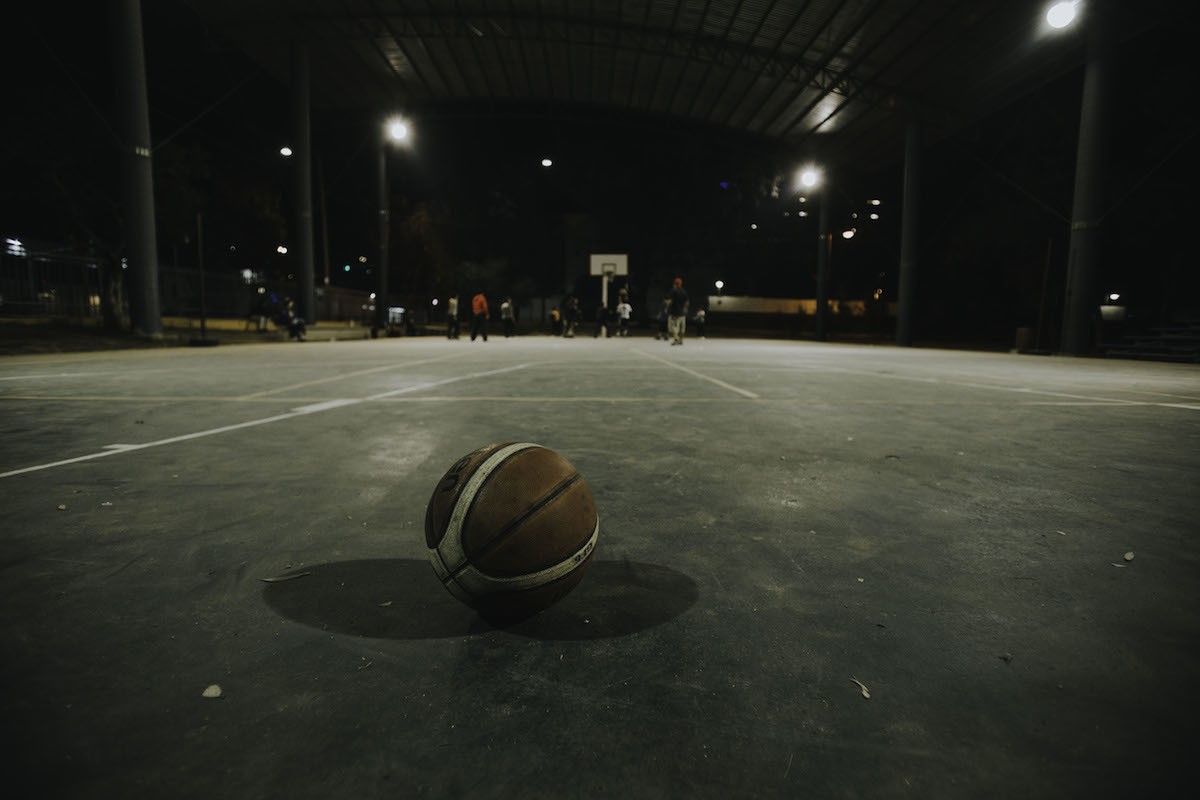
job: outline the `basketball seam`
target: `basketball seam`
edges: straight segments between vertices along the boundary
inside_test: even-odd
[[[451,509],[443,536],[436,548],[437,553],[448,573],[455,569],[461,569],[468,561],[461,539],[463,526],[481,489],[500,466],[517,453],[542,446],[533,443],[522,442],[505,444],[495,449],[484,458],[468,478]],[[446,547],[454,558],[448,559]],[[468,488],[472,489],[468,495]],[[475,481],[479,482],[472,486]]]
[[[471,555],[461,566],[447,577],[451,580],[468,565],[486,556],[502,544],[524,521],[543,508],[564,492],[582,477],[579,472],[575,472],[537,502],[515,518],[483,547],[477,552]],[[486,480],[476,493],[476,499],[486,484]],[[470,508],[466,514],[464,520],[470,516]]]
[[[450,527],[452,521],[454,508],[458,505],[466,485],[469,481],[470,477],[457,488],[454,500],[450,507],[450,511],[442,524],[437,541],[439,547]],[[496,452],[515,443],[509,442],[500,442],[484,450],[490,450],[479,463],[475,471],[482,467]]]
[[[508,577],[491,576],[481,572],[477,566],[469,563],[444,585],[457,597],[459,592],[475,600],[489,594],[494,594],[496,589],[504,587],[503,593],[508,594],[537,588],[548,585],[576,571],[593,555],[599,532],[599,522],[598,517],[588,541],[574,553],[558,563],[532,573]],[[478,591],[482,585],[491,591]]]

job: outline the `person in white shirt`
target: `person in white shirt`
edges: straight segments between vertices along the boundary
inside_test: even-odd
[[[627,336],[632,311],[632,307],[623,298],[616,308],[616,312],[618,319],[618,336]]]

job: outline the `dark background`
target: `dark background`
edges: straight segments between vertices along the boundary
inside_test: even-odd
[[[708,294],[719,277],[728,295],[815,296],[816,212],[802,218],[793,176],[805,157],[775,143],[654,115],[616,116],[582,108],[461,105],[413,116],[413,146],[392,153],[392,293],[412,301],[480,288],[524,300],[576,292],[593,303],[586,252],[628,252],[634,299],[651,308],[673,275],[683,275],[694,296]],[[1038,88],[1003,111],[925,147],[919,239],[917,336],[923,339],[1007,343],[1015,327],[1035,325],[1057,336],[1065,281],[1083,70],[1079,69]],[[252,270],[285,281],[293,266],[274,249],[292,236],[292,165],[277,152],[290,138],[290,92],[212,32],[187,4],[167,1],[143,4],[160,257],[165,264],[195,261],[197,212],[204,214],[206,267],[215,271]],[[1,231],[6,236],[63,243],[80,252],[114,254],[123,249],[112,68],[105,3],[71,9],[22,9],[6,44]],[[1120,292],[1136,325],[1163,325],[1200,309],[1200,281],[1185,245],[1193,211],[1187,193],[1197,173],[1186,38],[1183,25],[1153,30],[1124,45],[1119,60],[1119,90],[1111,118],[1112,160],[1100,282],[1104,292]],[[333,113],[313,106],[317,284],[328,267],[333,284],[368,290],[376,284],[376,110]],[[829,296],[894,302],[899,258],[903,142],[897,142],[891,168],[867,172],[839,163],[829,199],[833,230],[856,224],[854,240],[834,239]],[[879,222],[850,221],[872,198],[881,200]]]

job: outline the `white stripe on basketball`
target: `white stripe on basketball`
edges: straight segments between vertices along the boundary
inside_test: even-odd
[[[434,553],[429,553],[437,571],[438,556],[447,574],[438,573],[439,578],[445,581],[447,575],[452,574],[461,568],[467,559],[462,544],[462,528],[468,511],[479,489],[486,479],[507,459],[518,452],[541,446],[533,443],[524,442],[511,444],[497,450],[484,460],[471,476],[458,498],[447,525],[446,531],[436,549],[436,558]]]
[[[434,571],[438,578],[444,582],[450,573],[446,568],[442,561],[440,554],[437,549],[430,549],[428,552]]]
[[[570,573],[586,560],[593,550],[598,539],[599,521],[598,516],[594,529],[589,539],[577,552],[555,565],[534,573],[510,577],[496,577],[483,574],[473,565],[468,565],[445,584],[454,596],[467,601],[480,596],[500,592],[511,592],[535,588],[552,582]]]

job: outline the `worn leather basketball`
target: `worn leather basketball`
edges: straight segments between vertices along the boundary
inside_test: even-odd
[[[436,575],[451,594],[486,617],[507,619],[531,616],[557,602],[580,582],[594,554],[600,526],[593,496],[585,479],[567,459],[550,448],[523,442],[493,443],[467,454],[452,465],[438,483],[428,503],[425,524],[426,545]]]

